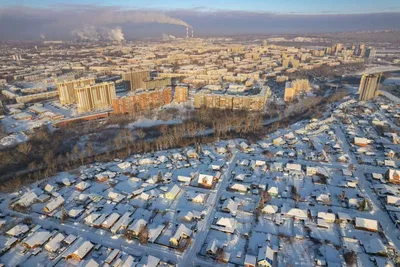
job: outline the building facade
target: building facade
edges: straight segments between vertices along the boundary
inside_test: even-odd
[[[68,105],[73,104],[76,100],[75,92],[74,89],[80,87],[87,86],[95,83],[95,78],[86,78],[84,79],[80,79],[61,82],[57,83],[57,88],[59,96],[60,104],[64,105]]]
[[[362,77],[359,88],[359,95],[360,93],[359,100],[362,101],[366,101],[370,100],[375,99],[376,93],[378,89],[380,82],[382,74],[364,74]]]
[[[136,71],[124,73],[122,75],[122,80],[127,81],[129,81],[131,90],[136,90],[142,88],[142,85],[143,81],[147,81],[150,80],[150,73],[149,71],[145,71],[141,70],[143,71]]]
[[[184,103],[188,101],[189,91],[189,90],[187,86],[176,86],[175,89],[175,94],[174,101],[177,103]]]
[[[203,92],[201,91],[195,94],[194,99],[194,108],[208,108],[225,109],[238,110],[261,111],[264,109],[267,98],[267,93],[269,90],[269,88],[263,88],[259,94],[255,95],[234,95]]]
[[[146,91],[142,91],[117,98],[113,99],[113,105],[114,114],[121,114],[134,113],[142,111],[151,110],[162,106],[168,104],[172,102],[172,90],[169,86],[165,88]]]
[[[290,82],[286,82],[285,86],[284,101],[287,102],[293,101],[295,96],[300,94],[303,92],[309,92],[311,88],[308,79],[297,79],[297,80]]]
[[[76,101],[78,113],[88,112],[96,110],[111,108],[112,104],[112,100],[116,97],[115,82],[105,82],[103,83],[95,84],[82,87],[75,88]]]
[[[140,88],[148,90],[151,89],[160,88],[165,87],[171,85],[171,78],[167,78],[158,78],[151,80],[146,80],[142,81],[141,86]]]

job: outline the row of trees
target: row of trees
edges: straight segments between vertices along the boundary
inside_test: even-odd
[[[87,122],[73,125],[51,132],[46,128],[41,128],[26,142],[13,147],[0,151],[0,173],[5,174],[1,177],[4,182],[0,186],[1,191],[14,191],[26,184],[43,179],[60,171],[67,171],[92,162],[105,162],[117,158],[124,158],[134,153],[144,153],[173,148],[186,147],[190,145],[214,142],[219,139],[239,138],[246,138],[251,141],[256,140],[268,133],[289,125],[296,121],[321,115],[327,103],[334,101],[344,96],[341,92],[327,99],[318,97],[309,98],[286,111],[278,122],[263,127],[264,120],[269,117],[268,115],[243,111],[218,110],[204,109],[189,111],[185,113],[185,119],[181,124],[163,125],[140,129],[133,129],[126,127],[129,121],[126,116],[120,121],[118,117],[110,119],[115,122],[119,120],[118,127],[108,128],[109,123]]]

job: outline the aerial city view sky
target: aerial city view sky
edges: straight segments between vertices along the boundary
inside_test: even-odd
[[[76,0],[69,1],[61,0],[52,1],[48,0],[40,1],[27,0],[23,1],[5,0],[0,3],[0,34],[6,39],[21,38],[39,38],[40,34],[44,34],[50,38],[70,39],[74,37],[75,33],[87,28],[121,27],[127,38],[158,36],[163,33],[178,35],[184,34],[181,28],[175,26],[181,24],[190,24],[195,30],[197,35],[265,34],[306,32],[304,33],[316,33],[325,31],[345,31],[380,30],[398,28],[400,17],[400,2],[395,0],[385,0],[379,1],[371,0],[363,1],[355,0],[351,1],[341,0],[336,1],[298,0],[281,1],[275,0],[256,0],[242,1],[236,0],[227,2],[222,0],[168,1],[155,0],[151,1],[113,1],[107,0],[101,1],[85,0],[80,1]]]

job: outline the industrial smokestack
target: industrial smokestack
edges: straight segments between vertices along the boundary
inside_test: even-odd
[[[186,39],[190,38],[189,37],[189,27],[186,27]]]
[[[192,36],[190,37],[194,38],[194,29],[192,27]]]

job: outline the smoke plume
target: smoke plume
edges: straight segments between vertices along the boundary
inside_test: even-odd
[[[72,35],[75,36],[76,39],[80,41],[110,41],[121,42],[125,40],[124,38],[124,34],[121,28],[117,27],[112,29],[104,27],[86,26],[85,27],[80,29],[76,29],[72,31]]]
[[[78,40],[83,41],[98,41],[100,40],[100,36],[95,26],[85,26],[84,28],[80,29],[73,30],[72,33]]]
[[[125,40],[124,37],[124,35],[122,29],[119,27],[118,27],[114,29],[111,29],[108,35],[108,39],[112,41],[121,42]]]

